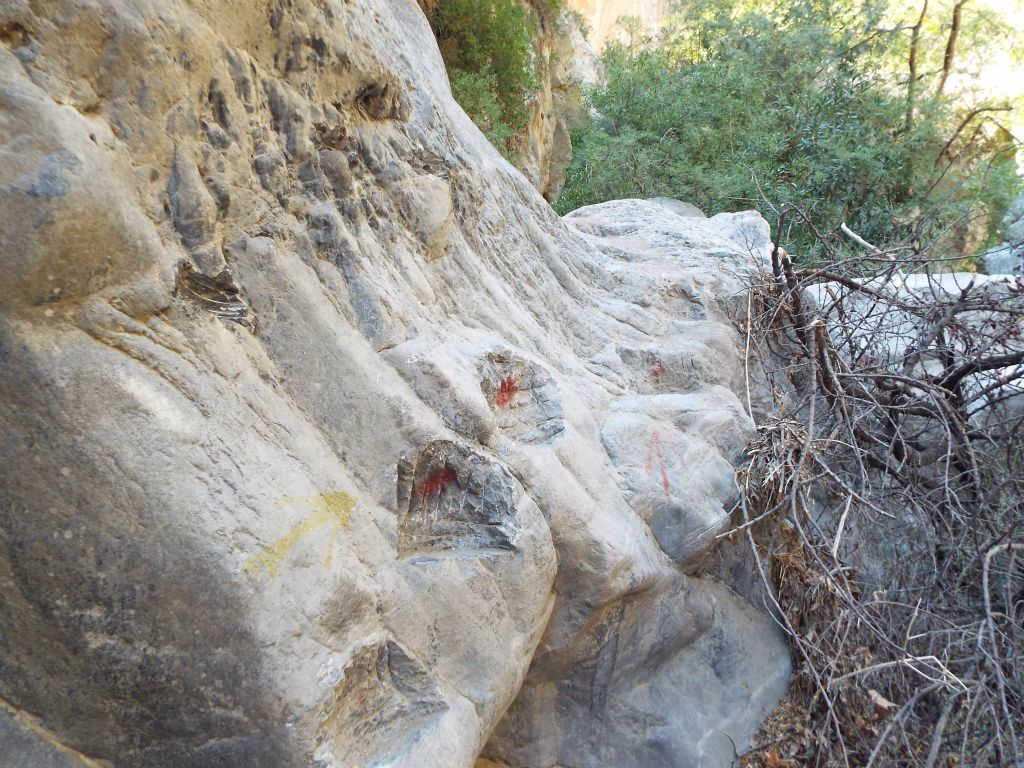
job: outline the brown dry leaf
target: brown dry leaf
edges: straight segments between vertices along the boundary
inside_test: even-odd
[[[897,705],[887,699],[875,690],[871,688],[868,692],[869,697],[875,709],[876,716],[880,718],[886,716],[895,709]]]
[[[766,753],[764,764],[765,768],[799,768],[798,763],[792,759],[779,757],[778,753],[774,751],[770,751]]]
[[[862,657],[866,663],[871,663],[874,659],[874,654],[870,648],[866,646],[861,646],[856,648],[853,653]]]
[[[861,715],[858,714],[854,716],[854,725],[866,736],[874,737],[878,736],[878,731],[874,726],[874,725]]]

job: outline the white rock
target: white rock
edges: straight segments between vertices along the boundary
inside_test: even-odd
[[[37,54],[25,61],[0,45],[0,245],[6,276],[0,289],[0,452],[0,697],[43,730],[0,731],[0,754],[47,733],[69,751],[122,766],[321,765],[469,766],[481,751],[527,766],[727,766],[784,690],[790,659],[773,621],[695,566],[712,539],[676,535],[671,523],[717,530],[725,520],[729,471],[750,428],[736,315],[745,309],[743,278],[765,247],[766,225],[753,214],[681,219],[654,202],[620,201],[577,211],[564,224],[455,106],[427,21],[413,0],[301,0],[279,5],[221,0],[98,0],[45,7],[17,2],[0,8],[0,25]],[[654,428],[665,429],[657,459],[671,466],[672,507],[654,524],[646,501],[660,491],[660,468],[645,461]]]

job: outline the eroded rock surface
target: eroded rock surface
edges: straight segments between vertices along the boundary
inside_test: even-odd
[[[471,766],[480,755],[515,766],[726,766],[785,687],[789,658],[771,619],[701,569],[730,503],[728,477],[761,402],[744,387],[742,340],[732,321],[746,309],[741,277],[767,243],[765,223],[750,214],[684,219],[658,203],[626,200],[581,210],[562,223],[521,175],[501,159],[454,104],[430,30],[415,0],[13,1],[0,6],[0,242],[6,272],[0,288],[0,705],[0,765],[26,765],[41,754],[55,765],[171,766]]]
[[[566,7],[555,11],[540,11],[538,19],[540,29],[535,41],[537,87],[529,103],[529,119],[524,136],[520,138],[516,159],[516,165],[548,201],[555,201],[564,185],[565,173],[571,159],[571,132],[585,120],[583,101],[585,89],[596,84],[603,75],[598,55],[586,35],[587,19]]]

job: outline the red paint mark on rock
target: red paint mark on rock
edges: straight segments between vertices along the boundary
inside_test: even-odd
[[[666,495],[670,495],[670,484],[665,463],[664,451],[661,440],[659,431],[655,429],[652,433],[647,454],[646,471],[649,476],[653,475],[654,466],[653,461],[656,456],[657,458],[660,471],[662,484]]]
[[[518,387],[514,378],[509,376],[502,381],[498,390],[496,401],[497,408],[505,408],[510,405],[514,397],[518,391]]]
[[[666,371],[665,366],[661,363],[659,363],[650,369],[650,376],[655,379],[660,383],[663,379],[665,375]]]
[[[451,468],[448,468],[436,473],[423,482],[419,489],[419,494],[425,498],[434,494],[439,494],[449,485],[457,479],[456,473]]]

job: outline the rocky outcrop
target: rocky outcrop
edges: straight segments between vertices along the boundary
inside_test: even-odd
[[[1013,203],[1004,218],[1002,232],[1004,240],[1000,245],[985,252],[978,257],[979,266],[985,273],[995,275],[1001,274],[1024,275],[1024,195],[1020,195]]]
[[[742,550],[716,538],[729,524],[731,477],[760,406],[756,388],[748,400],[736,317],[746,309],[741,278],[767,243],[766,226],[755,214],[681,218],[658,202],[623,201],[581,210],[562,223],[520,174],[502,160],[453,102],[429,26],[415,1],[41,0],[0,7],[0,234],[6,277],[0,288],[0,700],[0,765],[227,766],[471,766],[480,754],[516,766],[726,766],[782,692],[790,666],[785,645],[746,582]]]
[[[563,8],[552,18],[550,12],[543,9],[538,14],[540,30],[536,42],[536,64],[538,87],[529,105],[530,120],[515,164],[549,202],[556,199],[564,184],[564,175],[571,159],[571,133],[584,118],[583,104],[584,90],[597,82],[600,76],[600,62],[583,29],[584,18]]]

